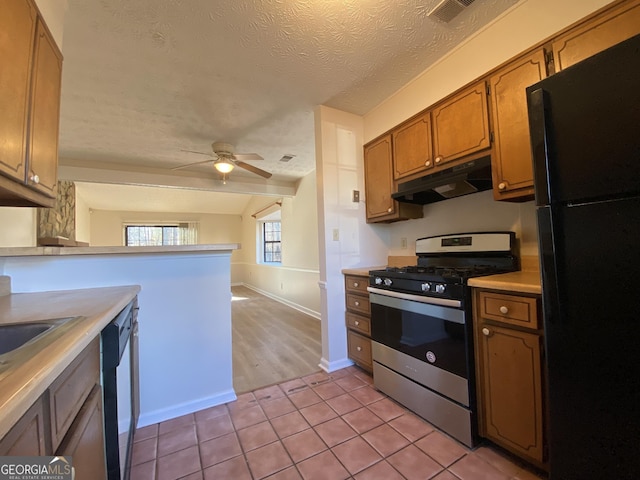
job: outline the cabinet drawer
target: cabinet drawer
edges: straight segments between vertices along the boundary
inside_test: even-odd
[[[539,324],[537,308],[537,299],[535,298],[484,292],[480,292],[479,296],[480,302],[480,313],[482,317],[514,325],[523,326],[536,329],[539,328]]]
[[[368,295],[367,289],[368,285],[368,277],[364,277],[349,275],[345,275],[345,287],[346,291],[351,292],[360,293]]]
[[[359,313],[369,316],[370,312],[369,296],[355,295],[347,292],[346,297],[346,303],[347,309]]]
[[[92,389],[99,382],[100,360],[99,338],[96,338],[67,368],[50,387],[50,406],[52,447],[55,452]]]
[[[346,321],[347,327],[356,330],[365,335],[370,336],[371,334],[370,326],[370,322],[369,318],[349,312],[346,312]]]
[[[372,364],[371,343],[370,339],[351,331],[347,331],[348,343],[348,356],[357,363],[369,369],[372,369]]]

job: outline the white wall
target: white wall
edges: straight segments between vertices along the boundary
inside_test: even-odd
[[[351,364],[347,357],[347,350],[345,320],[344,282],[341,270],[347,267],[382,265],[387,263],[389,236],[386,226],[366,225],[364,197],[362,117],[321,106],[315,110],[318,222],[318,230],[320,234],[320,271],[322,338],[322,368],[330,372]],[[359,190],[361,200],[358,204],[352,201],[352,190]]]
[[[76,204],[75,213],[75,240],[90,243],[90,210],[82,197],[78,195],[76,190],[75,206]]]
[[[36,208],[26,207],[0,207],[0,247],[17,247],[36,246],[37,218],[37,212]]]
[[[136,284],[141,286],[139,297],[141,426],[162,421],[235,399],[232,383],[232,343],[231,330],[230,257],[228,253],[77,255],[26,257],[8,257],[0,259],[0,266],[11,278],[12,292],[32,292]]]
[[[242,248],[238,253],[240,260],[242,282],[251,288],[317,318],[320,316],[320,293],[318,287],[319,272],[318,267],[318,233],[316,195],[316,174],[312,172],[299,181],[295,197],[282,199],[281,215],[282,241],[282,262],[280,266],[257,263],[257,220],[251,215],[279,199],[271,197],[254,197],[246,207],[242,217]]]

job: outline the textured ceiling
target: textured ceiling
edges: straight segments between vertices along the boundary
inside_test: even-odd
[[[211,142],[218,140],[235,143],[237,152],[258,153],[266,159],[252,164],[274,173],[274,180],[295,180],[315,169],[313,107],[320,104],[363,115],[518,0],[477,0],[448,25],[425,16],[440,0],[69,0],[65,19],[63,52],[64,56],[60,148],[61,165],[68,159],[85,162],[110,162],[131,166],[169,168],[207,158],[181,150],[209,152]],[[211,168],[193,168],[194,175],[211,175]],[[278,161],[285,153],[296,155],[288,164]],[[234,175],[255,175],[235,169]]]

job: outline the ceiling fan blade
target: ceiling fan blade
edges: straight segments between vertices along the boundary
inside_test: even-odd
[[[242,168],[268,179],[272,176],[272,174],[266,171],[249,164],[239,161],[236,160],[235,163],[238,167]]]
[[[253,153],[247,153],[245,154],[241,153],[237,153],[232,156],[237,160],[241,160],[239,161],[246,160],[264,160],[264,158],[257,154]]]
[[[179,151],[185,152],[198,154],[203,155],[212,156],[212,154],[211,153],[207,153],[196,151],[186,150],[182,149]]]
[[[203,164],[216,161],[212,158],[207,160],[181,165],[180,166],[171,168],[170,170],[177,170],[189,167],[191,166]]]

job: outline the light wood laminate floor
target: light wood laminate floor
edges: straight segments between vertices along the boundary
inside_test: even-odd
[[[233,384],[237,394],[251,391],[264,386],[271,385],[319,371],[319,365],[321,357],[321,338],[320,321],[260,294],[244,286],[233,286],[232,316]]]

